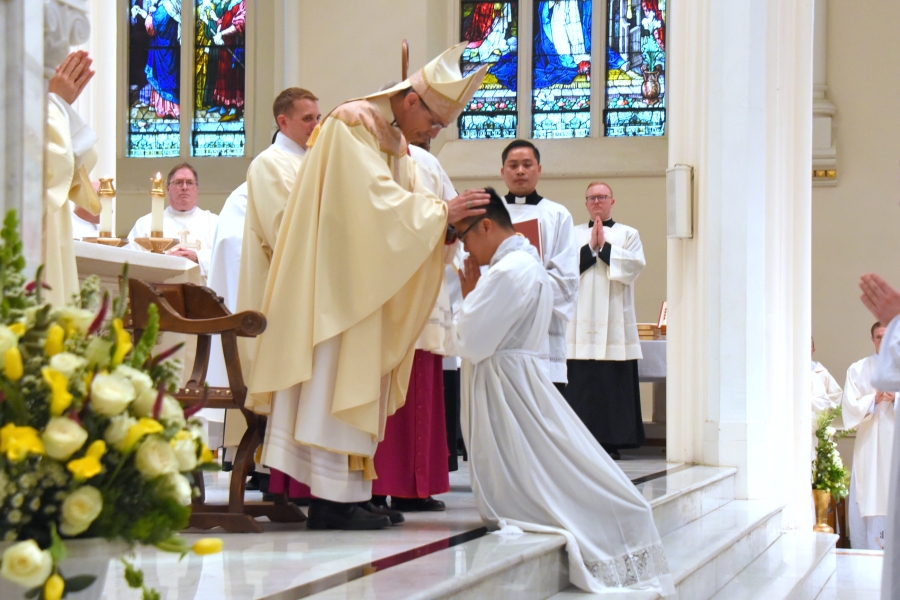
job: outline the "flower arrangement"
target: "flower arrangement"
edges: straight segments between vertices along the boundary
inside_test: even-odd
[[[199,422],[190,418],[203,403],[185,408],[169,394],[177,388],[176,365],[165,360],[177,348],[152,357],[159,322],[155,306],[150,307],[149,324],[136,346],[122,324],[127,302],[124,285],[111,307],[109,292],[101,292],[98,279],[89,279],[67,307],[57,308],[42,301],[41,269],[35,282],[25,285],[17,217],[10,211],[0,232],[0,383],[0,542],[12,543],[2,554],[0,576],[22,586],[25,597],[52,600],[90,587],[95,577],[61,572],[60,563],[66,556],[66,538],[103,538],[132,544],[148,544],[184,555],[190,549],[176,533],[188,525],[193,488],[189,475],[198,470],[218,470]],[[142,574],[126,562],[126,579],[132,587],[142,588],[145,600],[160,597],[144,587]],[[222,541],[206,539],[195,544],[198,554],[220,550]]]
[[[817,418],[815,436],[817,441],[815,458],[812,462],[812,486],[814,490],[828,491],[835,500],[846,497],[849,492],[849,471],[844,467],[837,449],[836,439],[844,438],[853,431],[845,431],[838,434],[831,424],[835,418],[841,415],[841,406],[820,412]]]

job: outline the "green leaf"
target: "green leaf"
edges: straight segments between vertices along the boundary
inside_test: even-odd
[[[58,534],[55,523],[50,523],[51,544],[49,551],[53,560],[54,564],[59,565],[67,556],[67,550],[65,544]]]
[[[211,472],[217,472],[221,471],[221,465],[216,462],[210,462],[208,463],[203,463],[196,466],[195,470]]]
[[[158,308],[156,304],[150,304],[147,309],[148,317],[147,325],[139,341],[132,351],[130,359],[130,365],[134,368],[141,369],[151,354],[156,343],[159,331],[159,319]]]
[[[65,594],[78,592],[86,589],[92,585],[96,581],[97,577],[93,575],[80,575],[66,579],[65,580]]]
[[[129,265],[126,261],[123,266],[122,274],[120,280],[119,293],[113,303],[113,318],[123,319],[128,307],[128,277]]]
[[[159,592],[154,589],[150,589],[144,588],[143,593],[142,600],[160,600],[161,596],[160,596]]]
[[[189,553],[190,549],[185,540],[176,534],[167,539],[157,543],[155,545],[159,550],[167,552],[176,553],[183,555]]]
[[[125,567],[125,579],[129,587],[137,589],[143,587],[144,575],[142,570],[137,569],[129,562],[124,557],[121,560]]]

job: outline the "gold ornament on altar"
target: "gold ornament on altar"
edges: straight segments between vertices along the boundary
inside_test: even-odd
[[[152,185],[150,190],[151,206],[151,228],[150,237],[138,238],[134,240],[137,244],[153,253],[161,254],[175,246],[179,243],[179,239],[167,238],[163,236],[163,217],[165,194],[161,173],[158,172],[155,177],[151,178]]]
[[[112,178],[101,178],[99,188],[97,193],[100,200],[101,206],[99,229],[99,237],[90,237],[82,238],[82,241],[90,243],[96,243],[109,246],[120,247],[127,245],[128,241],[124,239],[113,237],[115,218],[115,200],[116,192],[114,187]]]

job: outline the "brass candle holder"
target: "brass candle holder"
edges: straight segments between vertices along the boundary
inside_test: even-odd
[[[152,184],[150,192],[151,200],[151,228],[150,237],[139,238],[135,238],[134,241],[143,248],[153,253],[162,254],[180,243],[179,239],[170,238],[164,237],[163,231],[158,230],[153,227],[161,227],[163,220],[163,207],[165,196],[165,191],[163,185],[163,179],[158,172],[155,177],[151,179]]]
[[[135,238],[133,241],[143,248],[153,253],[162,254],[180,243],[180,240],[173,238],[166,238],[162,237],[161,232],[152,232],[151,237],[143,238]]]

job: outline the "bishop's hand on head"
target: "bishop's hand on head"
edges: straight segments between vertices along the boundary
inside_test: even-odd
[[[468,217],[484,214],[485,210],[481,207],[490,203],[490,196],[483,188],[467,190],[455,198],[449,201],[448,206],[448,224],[456,223]]]
[[[859,285],[863,293],[861,297],[862,302],[885,327],[900,313],[900,293],[889,285],[883,278],[876,274],[870,273],[862,276]]]

